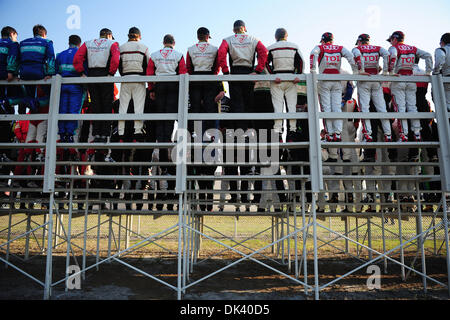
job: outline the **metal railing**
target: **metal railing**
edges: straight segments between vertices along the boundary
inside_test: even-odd
[[[177,148],[177,156],[185,160],[170,164],[176,166],[176,176],[171,178],[177,182],[174,192],[178,195],[177,223],[164,231],[142,239],[138,243],[100,261],[97,253],[97,263],[87,268],[84,263],[82,273],[105,262],[113,260],[123,264],[175,290],[179,300],[186,289],[226,269],[222,269],[187,285],[195,259],[191,258],[199,251],[199,237],[207,238],[242,256],[233,265],[247,259],[263,265],[304,286],[306,291],[313,290],[318,300],[320,291],[340,278],[320,287],[319,282],[318,257],[318,228],[323,228],[345,240],[368,250],[370,259],[352,272],[380,259],[393,261],[389,254],[416,241],[424,260],[424,237],[442,227],[444,231],[448,273],[450,275],[447,205],[444,197],[450,190],[450,139],[449,114],[446,108],[444,86],[449,80],[439,75],[406,77],[346,75],[318,75],[314,73],[301,75],[247,75],[203,76],[194,75],[166,76],[139,76],[84,78],[63,78],[57,75],[48,81],[10,82],[0,81],[0,85],[46,84],[51,85],[50,110],[48,114],[30,115],[0,115],[0,121],[37,120],[48,120],[46,143],[18,144],[6,143],[0,144],[1,148],[46,148],[44,173],[40,176],[0,176],[0,179],[43,179],[43,192],[49,194],[48,210],[41,210],[44,214],[48,212],[48,220],[37,228],[48,229],[46,271],[45,282],[41,282],[8,261],[9,250],[5,259],[0,259],[44,286],[44,298],[50,298],[52,287],[65,279],[52,283],[53,230],[55,221],[54,210],[58,210],[55,201],[55,192],[59,190],[69,192],[69,222],[73,213],[73,195],[77,192],[101,192],[105,189],[74,188],[74,180],[156,180],[168,177],[141,175],[137,176],[123,175],[107,175],[81,176],[73,173],[73,166],[85,164],[81,161],[57,161],[57,148],[100,149],[126,149]],[[354,179],[383,181],[400,180],[428,181],[440,179],[442,188],[436,191],[442,193],[442,200],[433,216],[442,208],[440,215],[441,222],[424,231],[419,223],[417,236],[401,243],[400,246],[388,251],[379,252],[364,244],[351,238],[349,229],[343,235],[316,221],[320,215],[316,210],[316,197],[326,192],[343,191],[326,189],[324,181]],[[281,143],[280,148],[304,148],[309,150],[309,162],[302,163],[311,171],[307,174],[303,173],[290,175],[230,176],[193,176],[188,173],[189,162],[187,158],[188,150],[193,147],[202,147],[206,145],[188,141],[188,121],[201,120],[244,120],[308,119],[309,142]],[[286,190],[289,196],[287,215],[279,214],[282,220],[276,223],[276,228],[286,220],[286,234],[282,234],[267,246],[247,254],[204,233],[199,226],[199,217],[209,214],[190,208],[198,204],[192,196],[200,191],[191,188],[190,183],[199,179],[219,181],[224,180],[276,180],[301,181],[302,189]],[[188,113],[189,86],[190,82],[216,81],[274,81],[276,77],[284,81],[291,81],[298,78],[306,83],[308,111],[304,113],[255,113],[199,114]],[[135,82],[179,82],[178,112],[171,114],[59,114],[61,84],[113,83],[131,83]],[[354,81],[431,82],[435,112],[427,113],[324,113],[319,111],[317,84],[320,80]],[[321,151],[325,148],[439,148],[439,175],[361,175],[325,175],[323,166],[367,166],[367,164],[353,163],[323,164]],[[320,140],[320,119],[391,119],[436,119],[440,142],[388,142],[358,143],[352,142],[326,143]],[[62,120],[100,121],[105,120],[176,120],[178,124],[176,143],[57,143],[58,122]],[[121,261],[119,257],[172,230],[178,230],[178,277],[176,286],[167,283]],[[295,238],[295,277],[280,271],[254,258],[267,248],[280,245],[291,238]],[[314,252],[314,284],[307,284],[306,268],[303,281],[298,280],[301,264],[305,267],[307,256],[306,243],[311,226]],[[70,174],[56,174],[57,165],[66,165],[72,168]],[[70,189],[54,187],[56,181],[70,181]],[[306,192],[312,193],[311,210],[306,212]],[[71,251],[70,224],[66,237],[68,258]],[[297,256],[300,234],[303,241],[302,260]],[[109,209],[103,213],[130,214],[130,210],[113,210]],[[376,213],[357,214],[361,217],[367,217],[369,228],[371,219]],[[422,276],[426,287],[426,278],[437,282],[422,272],[411,270]],[[296,221],[298,213],[302,215],[303,227],[299,228]],[[361,193],[376,192],[382,194],[383,190],[365,190],[352,190]],[[237,146],[219,142],[212,144],[218,147],[228,147]],[[296,195],[300,195],[301,212],[297,212]],[[357,213],[336,213],[337,217],[355,216]],[[233,193],[229,191],[202,190],[214,193]],[[393,166],[393,163],[376,163],[377,166]],[[128,166],[144,164],[141,162],[127,162]],[[412,269],[402,261],[395,261],[403,267]],[[120,166],[125,164],[118,162],[104,165]],[[310,189],[305,189],[305,182],[310,182]],[[296,222],[292,225],[289,221],[291,215]],[[249,148],[251,144],[246,143],[242,147]],[[113,192],[123,192],[123,190],[106,190]],[[437,167],[436,162],[426,164]],[[14,211],[12,203],[8,212]],[[423,214],[419,208],[420,221]],[[7,245],[14,241],[8,238]],[[402,213],[398,209],[399,221]],[[395,163],[399,167],[405,163]],[[85,199],[87,205],[92,200]],[[290,268],[290,249],[288,247]],[[88,205],[84,214],[88,214]],[[378,255],[374,260],[372,254]],[[415,192],[420,193],[418,186]]]

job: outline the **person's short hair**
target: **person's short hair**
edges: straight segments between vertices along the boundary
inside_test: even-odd
[[[164,36],[163,41],[164,44],[175,44],[175,40],[173,36],[174,35],[168,34]]]
[[[246,27],[245,22],[242,20],[236,20],[233,25],[233,30],[235,31],[239,31],[241,27]]]
[[[72,35],[70,36],[69,37],[69,45],[72,45],[79,46],[81,43],[82,42],[80,37],[77,35]]]
[[[286,38],[288,34],[286,29],[282,28],[278,28],[275,33],[275,39],[278,40]]]
[[[111,30],[107,28],[104,28],[100,30],[100,37],[105,37],[109,35],[111,35],[112,37],[113,34]],[[114,40],[114,37],[113,38]]]
[[[199,40],[202,40],[206,39],[211,38],[210,35],[210,31],[205,27],[200,27],[197,31],[197,36]]]
[[[450,33],[446,33],[444,34],[443,34],[441,38],[441,42],[443,42],[445,44],[449,44],[450,42]]]
[[[129,29],[128,38],[131,39],[135,39],[142,35],[141,34],[140,30],[136,27],[133,27]]]
[[[1,37],[4,38],[9,38],[11,34],[17,34],[17,32],[13,27],[7,26],[3,28],[2,27],[1,33]]]
[[[38,24],[33,27],[33,35],[34,37],[38,36],[42,36],[40,37],[47,35],[47,31],[45,27],[42,25]]]

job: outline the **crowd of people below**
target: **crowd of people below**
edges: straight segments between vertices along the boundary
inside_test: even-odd
[[[19,42],[16,30],[10,26],[2,28],[0,44],[0,80],[45,80],[58,74],[64,77],[91,77],[139,75],[167,76],[184,74],[201,75],[236,74],[304,74],[305,61],[298,45],[289,41],[287,29],[278,28],[275,33],[275,42],[267,47],[256,38],[248,34],[244,21],[238,20],[233,24],[234,34],[224,39],[218,48],[209,43],[210,33],[204,26],[197,30],[197,43],[190,47],[185,55],[175,50],[175,38],[169,34],[164,36],[162,49],[151,53],[141,39],[141,32],[136,26],[129,29],[127,42],[121,45],[115,41],[111,30],[105,28],[100,31],[99,38],[83,42],[77,34],[69,37],[69,48],[55,56],[52,41],[47,38],[47,30],[41,24],[33,27],[33,37]],[[414,201],[409,191],[416,189],[414,182],[389,180],[360,180],[356,175],[407,175],[425,173],[439,175],[439,166],[379,166],[375,162],[438,162],[437,148],[367,148],[363,150],[352,148],[323,148],[324,175],[354,175],[356,179],[326,180],[330,207],[338,203],[342,183],[346,203],[356,203],[342,210],[361,211],[364,204],[369,204],[368,210],[375,210],[375,194],[378,189],[382,203],[392,203],[392,190],[405,190],[405,195],[397,199],[404,202]],[[450,75],[450,33],[444,34],[433,58],[430,53],[404,43],[405,34],[396,30],[387,40],[391,45],[388,50],[371,44],[369,34],[359,35],[352,51],[336,44],[332,33],[326,32],[310,55],[310,71],[325,74],[340,74],[343,57],[349,62],[353,73],[368,76],[381,74],[406,76],[435,74]],[[290,113],[307,111],[305,84],[297,78],[293,81],[282,81],[278,78],[273,82],[230,81],[228,93],[221,81],[192,82],[189,88],[189,113],[281,113],[285,110]],[[179,86],[177,82],[122,83],[119,91],[114,83],[62,84],[59,114],[158,113],[178,113]],[[428,83],[357,81],[319,81],[318,90],[321,112],[432,112],[427,99]],[[58,148],[58,161],[77,160],[86,161],[86,165],[77,166],[76,173],[84,175],[89,168],[97,175],[139,175],[176,176],[176,168],[171,163],[171,148],[110,150]],[[436,121],[415,119],[325,119],[321,139],[326,142],[421,141],[438,141]],[[58,121],[59,143],[86,142],[103,143],[112,142],[173,142],[175,120],[93,121]],[[276,120],[241,120],[219,120],[189,121],[188,128],[193,138],[200,136],[203,142],[215,142],[215,136],[207,132],[214,128],[225,135],[238,131],[261,130],[275,131],[277,142],[309,142],[308,120],[304,119]],[[50,85],[27,85],[0,85],[0,109],[3,114],[44,114],[49,112]],[[166,178],[158,180],[91,180],[89,187],[120,190],[161,190],[149,195],[148,200],[160,201],[154,209],[162,211],[165,201],[167,211],[172,211],[175,203],[175,179]],[[39,162],[45,160],[45,148],[22,148],[16,152],[0,147],[1,175],[43,174],[43,166],[24,162]],[[47,120],[15,121],[0,121],[0,143],[45,143],[47,131]],[[260,212],[266,211],[259,192],[252,194],[249,179],[222,181],[222,189],[229,188],[230,198],[226,202],[234,206],[256,204]],[[214,183],[214,178],[198,180],[199,196],[200,211],[213,211],[213,195]],[[264,166],[245,165],[221,166],[222,175],[264,175]],[[290,181],[287,187],[282,179],[274,181],[278,203],[282,204],[289,200],[290,194],[287,190],[300,190],[301,181]],[[286,149],[280,153],[282,161],[309,161],[309,149]],[[0,179],[0,188],[17,187],[39,188],[42,181]],[[440,181],[433,181],[422,187],[432,191],[423,194],[425,202],[440,201]],[[214,176],[218,166],[188,165],[189,175]],[[309,166],[291,165],[278,168],[277,175],[285,171],[294,174],[309,174]],[[143,209],[143,193],[125,193],[128,209],[135,200],[137,209]],[[88,161],[101,162],[148,162],[147,166],[139,165],[119,166],[89,165]],[[271,183],[256,179],[252,190],[260,191]],[[70,166],[57,166],[57,174],[71,174]],[[450,112],[450,86],[445,83],[446,105]],[[425,59],[425,71],[418,68],[419,59]],[[8,165],[11,159],[25,163],[16,166]],[[103,197],[117,197],[114,193],[105,192]],[[319,200],[319,209],[324,210],[323,201]],[[86,186],[86,180],[79,180],[80,186]],[[311,202],[311,193],[307,193],[307,201]],[[352,96],[357,87],[357,100]],[[363,193],[363,183],[369,192]],[[365,165],[351,165],[360,161]],[[432,204],[424,209],[432,211]]]

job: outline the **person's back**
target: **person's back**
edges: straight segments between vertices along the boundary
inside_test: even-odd
[[[76,35],[71,35],[69,38],[69,48],[58,54],[56,58],[56,72],[63,77],[78,77],[79,73],[75,69],[73,64],[74,58],[81,44],[81,38]],[[61,89],[60,106],[60,114],[76,114],[80,113],[83,101],[84,92],[82,86],[77,84],[64,84]],[[72,143],[76,128],[78,127],[78,121],[59,121],[58,125],[60,138],[61,142]]]
[[[145,75],[150,57],[148,47],[140,41],[141,39],[141,32],[136,26],[129,29],[127,42],[120,46],[120,56],[119,71],[122,76],[133,75]],[[123,83],[121,88],[120,97],[119,113],[122,114],[126,113],[131,100],[133,101],[135,114],[142,114],[144,111],[146,95],[146,86],[145,82],[138,82],[136,83]],[[144,121],[134,120],[134,141],[144,142]],[[125,132],[125,122],[119,119],[118,126],[119,141],[123,141]]]
[[[7,80],[10,74],[12,75],[9,77],[17,76],[18,72],[19,54],[19,43],[11,37],[17,38],[17,32],[11,27],[6,27],[2,29],[2,37],[0,40],[0,80]]]
[[[148,47],[140,41],[129,41],[120,46],[120,52],[121,58],[119,66],[119,71],[122,76],[129,75],[145,75],[148,63],[149,53]]]
[[[47,33],[44,27],[38,25],[33,28],[33,38],[26,39],[20,42],[20,65],[19,72],[21,80],[41,80],[47,77],[52,77],[55,73],[55,57],[53,43],[51,40],[46,39]]]
[[[84,76],[86,73],[91,77],[114,76],[118,69],[120,57],[119,44],[115,41],[111,30],[104,28],[100,31],[100,38],[85,42],[80,48],[75,55],[73,62],[76,71]],[[91,106],[92,112],[97,114],[106,113],[112,113],[112,106],[114,99],[114,83],[93,83],[88,85],[88,88],[91,99]],[[106,142],[110,134],[111,126],[109,121],[93,121],[93,128],[94,142]],[[85,62],[87,59],[87,71],[85,68]]]

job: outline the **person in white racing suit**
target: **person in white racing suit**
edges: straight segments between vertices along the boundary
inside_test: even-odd
[[[432,68],[432,57],[430,53],[421,50],[416,47],[404,44],[404,33],[400,31],[396,31],[386,40],[392,44],[389,49],[390,57],[388,72],[392,75],[409,76],[413,75],[413,68],[417,57],[425,60],[426,66],[426,75],[431,74]],[[392,102],[397,112],[417,113],[416,98],[416,83],[412,82],[391,82]],[[399,136],[399,141],[408,141],[408,133],[409,131],[407,118],[400,121]],[[414,137],[415,141],[421,141],[421,127],[419,119],[411,119],[411,128],[414,133]]]
[[[342,57],[346,58],[351,66],[353,73],[357,73],[357,67],[355,63],[353,54],[342,46],[333,44],[333,33],[327,32],[321,36],[321,44],[315,47],[310,54],[310,68],[311,72],[316,72],[317,63],[319,67],[319,73],[324,74],[341,74],[341,69]],[[341,106],[342,98],[342,86],[340,81],[319,81],[318,88],[319,98],[322,112],[342,112]],[[324,125],[326,132],[326,140],[330,142],[333,141],[340,142],[343,124],[343,120],[340,119],[324,120]]]
[[[388,75],[389,53],[386,49],[379,46],[370,45],[370,36],[367,34],[360,34],[356,42],[357,47],[352,50],[356,63],[361,74],[368,75],[378,75],[380,70],[379,65],[380,57],[383,57],[383,74]],[[369,112],[370,102],[372,100],[376,108],[377,112],[386,112],[386,104],[384,99],[382,87],[380,82],[364,81],[358,81],[357,85],[358,91],[358,99],[361,112]],[[370,120],[364,119],[362,122],[362,131],[365,142],[372,142],[372,129]],[[389,119],[382,119],[381,122],[385,136],[384,141],[389,143],[391,140],[391,128]]]

